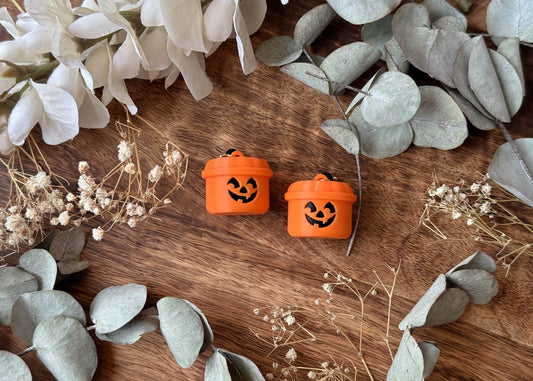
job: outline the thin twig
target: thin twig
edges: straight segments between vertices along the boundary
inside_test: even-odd
[[[371,93],[364,90],[353,87],[337,81],[331,80],[325,77],[306,71],[305,74],[318,79],[340,86],[346,89],[360,93],[361,93],[366,96],[371,96]]]

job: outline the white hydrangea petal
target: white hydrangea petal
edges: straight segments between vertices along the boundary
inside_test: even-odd
[[[22,13],[17,16],[17,19],[15,23],[15,24],[18,30],[22,32],[24,34],[29,32],[37,28],[41,28],[42,26],[36,21],[27,13]]]
[[[85,84],[82,77],[81,77],[79,69],[75,68],[70,68],[63,64],[60,64],[51,74],[47,82],[48,85],[61,88],[71,94],[75,101],[78,108],[82,103],[86,93]]]
[[[159,26],[164,25],[163,18],[161,13],[161,9],[159,4],[159,0],[145,0],[141,8],[141,23],[145,26]]]
[[[78,109],[74,99],[66,90],[46,84],[32,83],[41,100],[43,111],[39,120],[40,125],[44,142],[51,145],[59,144],[71,139],[78,134],[79,130],[78,119]]]
[[[110,20],[102,13],[98,12],[81,17],[76,20],[68,27],[68,31],[77,37],[88,39],[96,39],[113,33],[122,28]]]
[[[152,71],[157,70],[164,70],[172,63],[165,48],[168,36],[164,27],[155,27],[148,29],[147,33],[143,33],[139,38],[139,40],[148,60],[147,64],[143,64],[144,69]]]
[[[123,79],[128,79],[136,77],[139,71],[140,65],[140,59],[136,52],[133,41],[129,35],[126,39],[115,53],[113,57],[113,66],[114,74],[119,77]]]
[[[0,154],[7,155],[11,153],[14,149],[16,146],[10,141],[7,129],[5,129],[0,132]]]
[[[139,1],[133,3],[128,1],[124,2],[116,1],[117,7],[117,9],[121,12],[136,12],[140,10],[143,4],[143,0],[139,0]]]
[[[21,36],[21,34],[11,16],[7,10],[8,9],[4,6],[5,7],[0,8],[0,23],[13,38],[17,38]]]
[[[107,84],[104,88],[104,92],[107,88],[109,94],[120,102],[126,105],[131,114],[137,114],[137,109],[127,90],[124,80],[115,75],[113,65],[109,65],[109,70]],[[109,62],[112,62],[111,52],[108,45],[106,46],[108,57]],[[104,98],[104,93],[102,96],[102,103],[107,104]]]
[[[236,38],[238,50],[239,57],[244,74],[248,74],[254,71],[258,64],[255,56],[251,42],[246,24],[241,12],[239,5],[239,0],[235,0],[237,3],[234,16],[234,23],[236,34]]]
[[[40,25],[36,28],[23,35],[23,36],[14,40],[15,43],[21,48],[25,50],[33,53],[40,54],[49,53],[51,50],[51,45],[53,30],[42,27]]]
[[[172,69],[165,79],[165,89],[168,89],[178,78],[180,74],[180,71],[174,64]]]
[[[95,0],[83,0],[81,7],[93,10],[94,11],[98,11],[98,5]]]
[[[204,25],[203,20],[203,14],[200,0],[160,0],[160,7],[165,26],[170,37],[176,46],[193,51],[207,52],[203,34]]]
[[[106,106],[91,92],[86,89],[86,93],[83,102],[79,108],[79,126],[83,128],[101,128],[106,127],[109,122],[110,118],[109,112]]]
[[[101,11],[107,18],[115,24],[120,26],[120,29],[124,29],[132,40],[134,44],[137,53],[143,62],[146,62],[146,58],[138,40],[136,33],[129,21],[120,14],[113,0],[100,0],[98,3]]]
[[[90,50],[87,58],[85,62],[85,66],[92,77],[93,81],[93,88],[99,88],[107,84],[108,79],[109,67],[109,60],[107,42],[103,41],[96,45]]]
[[[206,37],[211,41],[217,42],[224,41],[230,36],[233,28],[233,16],[235,9],[235,0],[213,0],[208,6],[204,14],[204,20],[206,31]]]
[[[24,0],[24,7],[26,12],[40,24],[46,27],[54,27],[57,19],[62,25],[67,26],[73,22],[75,17],[72,11],[70,0]]]
[[[11,89],[17,83],[15,78],[16,72],[11,70],[11,66],[4,62],[0,62],[0,95]],[[1,126],[1,113],[0,115],[0,128]]]
[[[44,56],[27,51],[18,46],[13,40],[6,41],[0,42],[0,60],[7,61],[12,63],[16,65],[39,65],[48,62],[48,61]]]
[[[16,145],[22,145],[30,132],[40,119],[43,111],[43,107],[39,95],[33,86],[30,83],[30,86],[23,94],[12,110],[8,120],[8,124],[7,129],[10,141]]]
[[[266,0],[239,0],[238,3],[241,13],[246,23],[247,28],[249,35],[253,34],[258,31],[262,24],[266,15],[267,7]]]
[[[178,68],[182,74],[185,81],[189,89],[195,100],[199,100],[207,96],[212,91],[213,86],[205,71],[205,62],[203,54],[196,52],[191,52],[189,56],[185,55],[182,49],[174,45],[169,37],[167,45],[167,50],[172,61]]]
[[[104,86],[102,92],[101,100],[104,105],[108,105],[113,99],[113,95],[111,93],[109,89],[109,86]]]
[[[80,74],[82,77],[88,90],[93,93],[94,93],[94,84],[93,79],[90,73],[84,64],[83,63],[79,69],[80,70]]]
[[[9,90],[16,84],[16,79],[11,77],[7,77],[7,78],[0,77],[0,95]]]
[[[78,43],[75,41],[73,36],[58,22],[52,35],[51,52],[54,57],[59,61],[69,67],[79,68],[82,66],[80,53]]]

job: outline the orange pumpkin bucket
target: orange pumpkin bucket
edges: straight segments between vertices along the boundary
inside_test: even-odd
[[[206,209],[211,214],[234,215],[249,215],[266,213],[269,208],[269,180],[274,174],[265,160],[254,157],[246,157],[242,152],[235,150],[228,150],[225,155],[208,161],[202,173],[202,177],[206,180]]]
[[[352,226],[352,205],[356,201],[356,197],[351,187],[346,183],[334,180],[330,174],[319,174],[313,180],[296,182],[290,185],[284,197],[288,202],[288,232],[292,237],[313,238],[334,238],[341,239],[350,237]]]

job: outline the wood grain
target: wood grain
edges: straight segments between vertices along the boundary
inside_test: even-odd
[[[251,312],[257,307],[293,304],[312,307],[316,297],[327,298],[321,288],[325,268],[351,276],[362,290],[375,282],[373,271],[387,275],[385,264],[401,267],[391,315],[391,345],[396,348],[402,335],[396,326],[440,273],[444,273],[475,250],[483,249],[494,256],[498,249],[476,245],[473,231],[466,230],[444,242],[419,224],[426,188],[431,184],[434,172],[450,183],[462,178],[472,181],[485,172],[497,147],[506,141],[499,132],[470,129],[471,134],[461,148],[450,151],[413,147],[398,157],[380,161],[362,157],[363,194],[361,220],[352,256],[344,256],[348,240],[315,240],[291,238],[286,232],[287,206],[283,196],[292,181],[309,179],[325,169],[356,188],[355,160],[336,145],[318,127],[323,120],[341,117],[333,100],[264,65],[247,77],[241,73],[235,41],[229,41],[207,60],[207,71],[215,86],[212,95],[195,103],[181,79],[166,91],[162,82],[129,81],[128,88],[143,117],[159,127],[190,155],[188,174],[183,188],[172,196],[173,203],[153,220],[134,229],[119,227],[111,231],[102,242],[90,241],[81,258],[91,261],[91,267],[60,285],[81,302],[86,311],[97,292],[108,286],[133,282],[147,285],[150,306],[163,296],[187,298],[204,311],[215,333],[215,346],[243,354],[256,362],[263,373],[270,372],[273,360],[267,356],[271,348],[255,338],[250,329],[270,328]],[[501,266],[496,273],[501,290],[487,306],[469,305],[461,320],[449,325],[416,331],[415,338],[438,341],[441,355],[430,380],[530,380],[533,354],[531,260],[523,258],[506,278]],[[273,171],[270,212],[259,216],[213,216],[204,211],[204,182],[199,174],[207,161],[232,147],[268,161]],[[204,365],[209,353],[203,353],[191,369],[179,369],[158,330],[127,347],[96,340],[100,364],[93,380],[202,380]],[[84,130],[70,143],[44,149],[56,171],[75,183],[78,160],[89,160],[96,174],[104,174],[113,164],[118,141],[112,127],[101,130]],[[254,47],[274,35],[291,34],[298,16],[320,1],[291,0],[286,7],[272,0],[263,27],[253,38]],[[514,138],[531,136],[533,76],[533,50],[522,48],[528,96],[509,128]],[[316,42],[315,52],[325,54],[344,43],[359,40],[359,30],[336,18]],[[369,335],[363,350],[376,380],[384,380],[391,360],[379,337]],[[366,304],[368,323],[382,326],[386,321],[386,296],[381,291]],[[315,366],[336,351],[315,344],[299,354],[304,366]],[[0,327],[0,348],[18,352],[26,347],[5,327]],[[161,155],[163,140],[147,131],[142,149],[151,159]],[[24,356],[36,380],[53,379],[32,353]],[[470,18],[478,29],[484,28],[479,16],[486,7],[488,0],[475,2]],[[119,104],[110,104],[113,120],[125,119]],[[368,379],[358,360],[350,357],[359,366],[358,380]],[[2,196],[7,196],[7,178],[1,173]],[[420,83],[431,83],[422,73],[415,74]],[[362,86],[372,70],[355,83]],[[346,296],[340,297],[355,308],[357,304]],[[348,94],[340,99],[345,106],[351,101]],[[279,351],[277,361],[285,354]]]

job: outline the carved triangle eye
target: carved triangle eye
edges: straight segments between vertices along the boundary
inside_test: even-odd
[[[317,210],[316,206],[315,205],[311,200],[310,202],[308,202],[305,206],[305,208],[309,208],[312,213],[316,212]]]
[[[227,185],[233,185],[234,188],[236,188],[240,187],[240,183],[239,182],[236,178],[232,177],[227,183]]]

